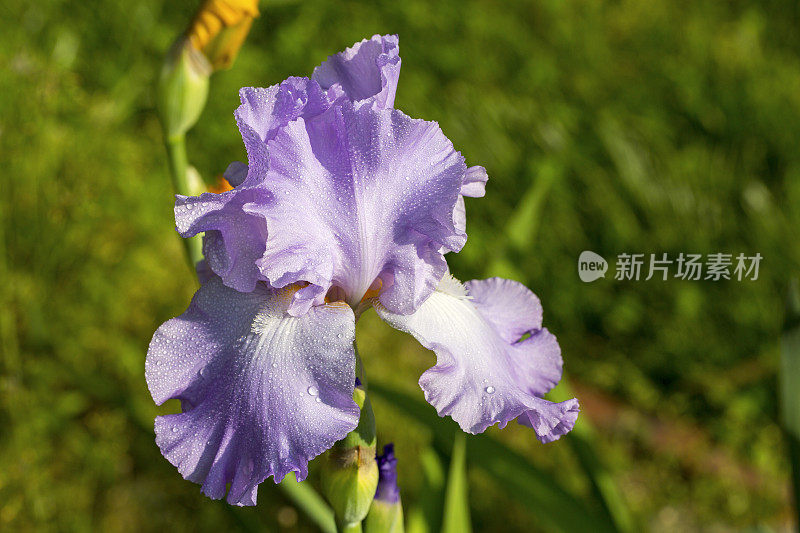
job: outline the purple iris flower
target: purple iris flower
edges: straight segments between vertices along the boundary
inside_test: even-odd
[[[536,296],[520,283],[497,278],[461,283],[450,275],[443,254],[459,251],[466,241],[464,196],[482,197],[487,176],[483,167],[468,167],[436,123],[411,118],[393,108],[400,66],[397,36],[375,36],[329,58],[308,78],[290,78],[270,88],[243,88],[240,93],[242,103],[235,114],[247,150],[248,164],[234,163],[225,172],[234,189],[225,193],[176,198],[176,228],[185,238],[205,231],[202,284],[185,313],[163,324],[154,335],[146,360],[146,380],[156,403],[179,398],[183,412],[156,418],[156,441],[165,457],[188,479],[201,484],[205,495],[240,505],[255,505],[257,486],[271,475],[277,483],[291,470],[304,480],[309,461],[356,428],[360,412],[352,398],[355,380],[354,334],[356,317],[371,304],[386,323],[412,335],[437,355],[437,363],[419,379],[426,398],[442,416],[449,415],[472,434],[514,419],[532,428],[543,443],[555,440],[572,429],[579,409],[576,399],[554,404],[541,398],[560,380],[562,361],[556,338],[542,327],[542,309]]]

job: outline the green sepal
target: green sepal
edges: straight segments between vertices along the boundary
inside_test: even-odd
[[[364,522],[364,533],[404,533],[403,516],[403,512],[401,499],[394,503],[380,500],[374,500],[370,508],[369,512]]]

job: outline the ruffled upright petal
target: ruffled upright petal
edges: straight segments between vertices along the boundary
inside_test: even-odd
[[[186,479],[202,484],[203,492],[216,500],[226,495],[230,504],[255,505],[257,485],[272,475],[277,483],[290,471],[296,471],[298,479],[306,478],[308,462],[356,427],[359,413],[352,396],[355,382],[354,321],[352,309],[343,305],[316,306],[301,318],[291,317],[285,311],[291,299],[291,289],[274,291],[261,284],[248,295],[226,287],[214,276],[199,289],[186,313],[163,324],[154,335],[146,359],[146,379],[153,398],[159,404],[169,399],[181,399],[183,413],[157,417],[155,425],[156,441],[165,456]]]
[[[205,231],[203,251],[210,268],[221,277],[226,285],[244,292],[252,291],[257,281],[262,279],[255,262],[263,255],[267,236],[267,227],[263,217],[246,213],[244,206],[251,203],[262,204],[271,202],[271,194],[260,187],[268,165],[267,143],[287,123],[301,116],[312,117],[324,112],[330,105],[326,95],[317,82],[304,78],[293,77],[268,88],[241,88],[240,93],[241,104],[234,113],[248,153],[248,165],[235,161],[226,169],[224,176],[235,189],[221,194],[204,194],[198,197],[178,196],[175,207],[176,227],[183,237],[189,237]]]
[[[263,255],[267,232],[266,221],[261,217],[248,214],[243,210],[243,206],[253,202],[261,204],[272,202],[269,191],[254,189],[241,190],[235,189],[218,194],[206,193],[196,197],[177,196],[174,210],[177,230],[185,238],[204,232],[203,251],[209,267],[222,278],[224,284],[243,292],[251,292],[262,277],[256,265],[256,260]]]
[[[512,419],[533,428],[540,441],[549,443],[573,428],[579,410],[577,400],[553,403],[540,398],[560,380],[562,363],[559,347],[554,336],[541,326],[541,308],[535,295],[519,283],[495,278],[462,284],[448,274],[442,280],[436,290],[412,315],[401,315],[391,312],[377,302],[375,307],[379,315],[393,327],[411,334],[424,346],[437,354],[437,364],[423,373],[420,383],[428,402],[433,405],[441,416],[450,415],[466,432],[479,433],[491,425],[498,424],[503,427]]]
[[[440,248],[459,250],[467,237],[455,227],[454,213],[466,169],[463,159],[435,123],[411,119],[397,110],[374,110],[367,105],[356,110],[350,104],[333,107],[315,119],[299,119],[288,124],[268,144],[270,170],[261,187],[270,192],[275,201],[270,204],[246,206],[248,213],[262,215],[267,221],[269,233],[264,256],[257,262],[262,274],[274,288],[304,280],[311,284],[296,294],[298,314],[333,286],[343,289],[351,306],[357,303],[378,278],[382,284],[381,303],[399,314],[411,312],[431,293],[446,269]]]
[[[365,39],[342,52],[331,56],[313,71],[312,77],[325,89],[329,89],[329,95],[335,97],[341,95],[353,102],[368,100],[377,109],[393,108],[401,64],[399,53],[399,41],[396,35],[375,35],[369,39]]]
[[[263,255],[267,234],[266,224],[262,217],[250,215],[243,210],[244,205],[253,202],[269,202],[270,198],[259,186],[268,168],[269,158],[267,143],[288,123],[300,117],[310,118],[321,114],[330,107],[329,98],[316,81],[300,77],[291,77],[281,83],[267,88],[246,87],[240,90],[241,104],[234,113],[248,154],[248,165],[235,161],[226,169],[224,176],[235,189],[213,199],[204,195],[198,198],[179,197],[175,209],[178,231],[185,237],[206,231],[203,249],[210,267],[223,278],[226,285],[245,292],[251,291],[260,277],[255,261]],[[198,204],[204,208],[191,211]]]
[[[330,105],[328,97],[316,81],[303,77],[290,77],[279,84],[264,88],[245,87],[239,91],[241,104],[234,113],[248,154],[249,166],[249,175],[257,179],[262,178],[266,169],[265,165],[268,161],[265,143],[272,139],[280,129],[290,122],[300,117],[309,118],[323,113]]]

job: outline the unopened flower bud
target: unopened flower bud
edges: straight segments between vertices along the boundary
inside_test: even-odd
[[[404,532],[403,519],[403,513],[399,489],[397,482],[397,460],[394,454],[393,444],[385,444],[382,455],[376,458],[379,471],[379,479],[375,497],[364,524],[365,533],[400,533]]]
[[[258,16],[257,0],[207,0],[198,10],[184,35],[174,44],[167,57],[160,76],[158,91],[158,109],[168,139],[182,136],[196,123],[205,105],[208,91],[209,77],[213,71],[231,66],[249,31],[254,17]]]
[[[197,121],[206,103],[211,67],[207,59],[190,45],[187,39],[183,38],[174,44],[167,56],[159,78],[157,101],[158,111],[168,140],[184,135]]]
[[[323,490],[336,515],[337,521],[343,529],[360,523],[366,516],[372,502],[378,483],[378,468],[375,456],[376,439],[375,434],[375,421],[370,402],[365,390],[360,386],[355,386],[354,399],[361,409],[358,427],[324,454],[321,481]]]

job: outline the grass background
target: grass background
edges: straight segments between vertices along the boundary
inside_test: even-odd
[[[800,150],[800,41],[798,4],[789,1],[731,2],[653,0],[505,2],[477,1],[330,2],[266,1],[234,69],[214,75],[208,106],[189,140],[190,160],[209,181],[245,152],[232,117],[241,85],[268,86],[290,75],[306,75],[328,55],[374,33],[399,33],[403,65],[396,105],[409,115],[437,121],[469,163],[485,165],[491,178],[485,199],[468,200],[470,242],[449,264],[461,279],[505,274],[526,283],[543,299],[546,326],[558,336],[583,413],[598,429],[597,453],[605,460],[640,526],[650,530],[782,530],[792,523],[787,459],[779,427],[776,374],[784,289],[800,263]],[[261,486],[258,509],[234,509],[206,499],[161,457],[151,435],[156,412],[144,383],[143,362],[150,336],[161,322],[182,312],[195,288],[173,228],[171,192],[152,88],[164,53],[191,16],[197,1],[1,1],[0,13],[0,529],[151,531],[273,530],[311,527],[269,482]],[[584,248],[613,259],[618,253],[762,253],[758,282],[578,281],[575,263]],[[359,347],[370,377],[421,395],[415,381],[434,358],[411,339],[393,331],[369,313],[358,324]],[[397,442],[405,502],[413,502],[420,491],[419,453],[431,436],[383,402],[376,401],[380,440]],[[478,470],[469,472],[475,529],[529,531],[541,525]],[[489,430],[580,495],[589,491],[573,457],[563,444],[539,445],[525,427]]]

